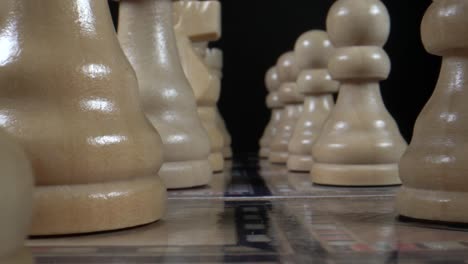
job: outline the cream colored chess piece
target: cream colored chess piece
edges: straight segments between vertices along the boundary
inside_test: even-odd
[[[164,163],[159,173],[167,188],[185,188],[209,184],[212,177],[211,167],[208,161],[209,151],[209,142],[208,137],[197,115],[194,95],[181,67],[173,31],[172,6],[172,0],[122,0],[120,5],[119,26],[118,36],[123,49],[134,68],[139,82],[140,96],[146,115],[162,137],[164,148]]]
[[[24,245],[24,241],[29,232],[31,221],[32,212],[33,190],[34,184],[33,179],[33,175],[30,163],[21,147],[9,136],[0,130],[0,212],[0,264],[21,264],[32,263],[32,259],[25,249]]]
[[[201,54],[199,53],[205,50],[193,47],[192,41],[203,42],[217,40],[220,36],[221,32],[220,13],[220,3],[217,1],[174,1],[174,9],[175,29],[177,44],[179,50],[182,66],[195,94],[196,101],[198,108],[198,113],[202,121],[204,127],[208,133],[211,145],[211,154],[209,158],[213,171],[222,171],[224,167],[224,160],[223,151],[224,147],[223,134],[216,124],[217,110],[216,104],[219,98],[220,93],[218,81],[212,75]]]
[[[260,158],[264,159],[268,159],[270,152],[270,146],[273,139],[277,132],[281,119],[284,107],[282,103],[279,99],[278,92],[279,86],[280,88],[280,83],[277,71],[276,66],[272,66],[267,72],[265,76],[265,85],[269,93],[266,100],[267,107],[271,110],[271,117],[269,122],[266,127],[263,135],[260,140],[260,150],[259,154]]]
[[[300,171],[309,172],[313,161],[311,153],[313,144],[320,134],[323,126],[329,115],[334,104],[333,93],[338,92],[339,83],[331,79],[328,70],[328,58],[334,50],[326,32],[318,30],[312,30],[301,35],[298,39],[295,46],[295,54],[298,67],[302,70],[297,80],[298,91],[305,95],[303,110],[295,127],[293,135],[289,143],[289,156],[287,166],[290,171]]]
[[[160,219],[164,211],[166,200],[166,190],[157,174],[162,164],[162,143],[158,134],[145,117],[140,104],[136,77],[118,42],[106,1],[85,0],[77,1],[50,0],[46,1],[14,0],[1,0],[0,5],[0,42],[9,44],[2,46],[0,61],[0,125],[22,145],[30,160],[36,177],[35,205],[31,235],[49,235],[79,233],[119,229],[148,223]]]
[[[223,74],[222,72],[223,66],[223,53],[221,49],[215,48],[206,48],[205,61],[207,65],[208,65],[211,71],[212,76],[217,79],[218,88],[217,89],[221,91],[221,82]],[[218,127],[221,131],[223,135],[223,140],[224,144],[223,155],[225,159],[232,159],[232,147],[231,149],[232,140],[231,136],[227,128],[224,120],[218,108],[216,108],[216,123]]]
[[[288,159],[288,147],[290,140],[292,137],[294,128],[303,108],[304,96],[299,93],[296,82],[299,73],[294,52],[291,51],[284,54],[279,58],[276,67],[281,85],[278,94],[279,99],[284,106],[281,122],[278,125],[278,130],[271,143],[269,159],[272,163],[286,164]]]
[[[382,47],[387,40],[390,30],[389,15],[385,6],[379,0],[338,0],[330,9],[327,20],[327,31],[332,42],[337,49],[330,59],[329,64],[329,70],[332,78],[341,82],[338,100],[313,148],[314,163],[312,167],[311,174],[314,183],[334,185],[355,186],[365,186],[392,185],[401,183],[398,176],[398,162],[406,147],[406,143],[400,134],[396,123],[388,112],[383,103],[380,92],[379,81],[384,80],[388,77],[390,70],[390,60]]]
[[[468,169],[468,132],[468,106],[467,102],[468,94],[468,84],[466,80],[468,73],[468,19],[466,15],[468,11],[468,2],[461,0],[451,1],[434,1],[427,11],[422,22],[422,40],[428,52],[443,57],[442,65],[437,85],[431,98],[420,114],[415,124],[413,138],[410,145],[400,161],[400,175],[404,185],[397,196],[397,211],[402,215],[415,218],[440,221],[468,223],[468,179],[466,173]]]

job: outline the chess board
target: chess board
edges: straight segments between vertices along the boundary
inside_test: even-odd
[[[468,228],[461,226],[448,226],[400,220],[394,212],[394,196],[399,187],[371,188],[347,188],[316,186],[310,183],[308,174],[288,173],[282,166],[272,165],[251,156],[247,156],[231,162],[226,171],[216,175],[211,185],[204,188],[170,191],[167,214],[162,220],[152,224],[126,230],[68,237],[33,238],[28,241],[28,247],[37,264],[56,264],[164,263],[434,263],[466,263],[468,259]]]

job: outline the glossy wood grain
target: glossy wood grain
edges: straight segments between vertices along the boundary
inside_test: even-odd
[[[119,39],[123,49],[134,68],[139,82],[140,97],[146,114],[151,123],[160,133],[163,140],[164,152],[164,163],[160,171],[160,175],[168,188],[185,188],[204,185],[208,184],[212,176],[210,165],[208,161],[209,149],[209,142],[208,137],[197,115],[194,95],[181,67],[173,30],[172,4],[170,0],[145,0],[141,1],[121,1],[119,22]]]
[[[162,162],[162,149],[160,136],[144,116],[138,95],[138,86],[135,74],[119,45],[112,23],[107,2],[86,0],[78,1],[67,1],[55,0],[40,2],[25,0],[6,0],[0,2],[0,41],[7,44],[2,46],[0,64],[0,125],[22,145],[31,161],[36,178],[35,205],[32,234],[42,235],[89,232],[122,228],[155,221],[163,215],[165,201],[165,190],[157,174]]]
[[[388,37],[390,30],[390,21],[388,12],[385,6],[378,0],[338,0],[330,9],[327,20],[327,31],[333,44],[337,49],[330,59],[328,67],[332,78],[341,82],[340,90],[337,102],[312,150],[313,157],[316,161],[312,167],[311,175],[315,183],[334,185],[357,186],[390,185],[401,183],[398,174],[398,162],[406,147],[406,143],[400,134],[397,124],[384,106],[381,96],[379,82],[386,79],[390,71],[390,60],[382,48]]]
[[[334,105],[333,94],[338,91],[339,82],[333,81],[327,70],[328,59],[334,50],[326,32],[318,30],[314,30],[303,33],[296,42],[294,51],[299,69],[301,70],[296,82],[298,91],[303,94],[305,98],[302,112],[294,128],[293,135],[289,143],[288,148],[289,156],[287,164],[288,169],[292,171],[302,171],[309,172],[312,166],[313,161],[312,154],[312,146],[318,137],[329,114]]]
[[[176,1],[174,4],[175,33],[179,52],[183,69],[194,91],[199,115],[202,121],[203,125],[209,136],[211,147],[211,153],[209,158],[213,171],[222,171],[224,167],[224,158],[223,154],[224,144],[223,134],[216,122],[217,112],[216,104],[219,99],[220,93],[220,80],[213,75],[210,69],[205,63],[203,53],[207,50],[203,47],[194,47],[194,41],[205,42],[201,44],[206,46],[206,42],[217,40],[220,36],[221,31],[220,10],[221,7],[219,1]]]
[[[403,183],[403,187],[397,198],[397,208],[400,214],[414,218],[443,221],[468,223],[468,214],[466,202],[468,198],[468,181],[466,174],[468,167],[467,136],[468,122],[468,108],[466,102],[468,94],[468,84],[466,80],[468,73],[468,44],[467,29],[468,19],[466,15],[468,8],[466,1],[454,0],[433,1],[422,21],[421,29],[423,42],[428,52],[443,57],[442,65],[438,81],[432,96],[420,114],[415,124],[413,138],[409,147],[403,156],[400,163],[400,172]]]

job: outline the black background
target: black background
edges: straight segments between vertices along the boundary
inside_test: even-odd
[[[325,29],[325,23],[328,10],[335,1],[329,0],[292,0],[288,1],[274,0],[237,1],[233,0],[223,0],[223,38],[213,45],[224,50],[224,72],[223,85],[219,108],[225,119],[233,138],[233,148],[235,153],[255,152],[258,148],[258,142],[269,119],[270,114],[265,105],[266,90],[264,86],[264,76],[267,69],[276,63],[277,58],[284,52],[292,49],[298,36],[304,32],[313,29]],[[432,1],[426,0],[383,0],[391,16],[392,28],[389,40],[385,48],[392,62],[392,71],[388,80],[381,83],[383,100],[386,106],[398,123],[402,134],[409,142],[415,120],[424,105],[432,93],[437,79],[440,66],[440,58],[426,53],[420,38],[420,25],[423,14]],[[116,3],[111,3],[114,18],[116,13]]]

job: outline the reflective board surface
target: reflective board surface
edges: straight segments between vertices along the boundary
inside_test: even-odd
[[[29,239],[28,244],[37,264],[67,263],[138,263],[345,263],[466,263],[468,259],[468,228],[464,226],[445,225],[401,219],[396,214],[394,208],[394,196],[399,187],[348,188],[312,185],[308,174],[290,173],[283,167],[247,156],[230,163],[224,173],[216,174],[209,187],[170,191],[167,213],[163,220],[141,227],[118,231],[77,236],[44,237]]]

